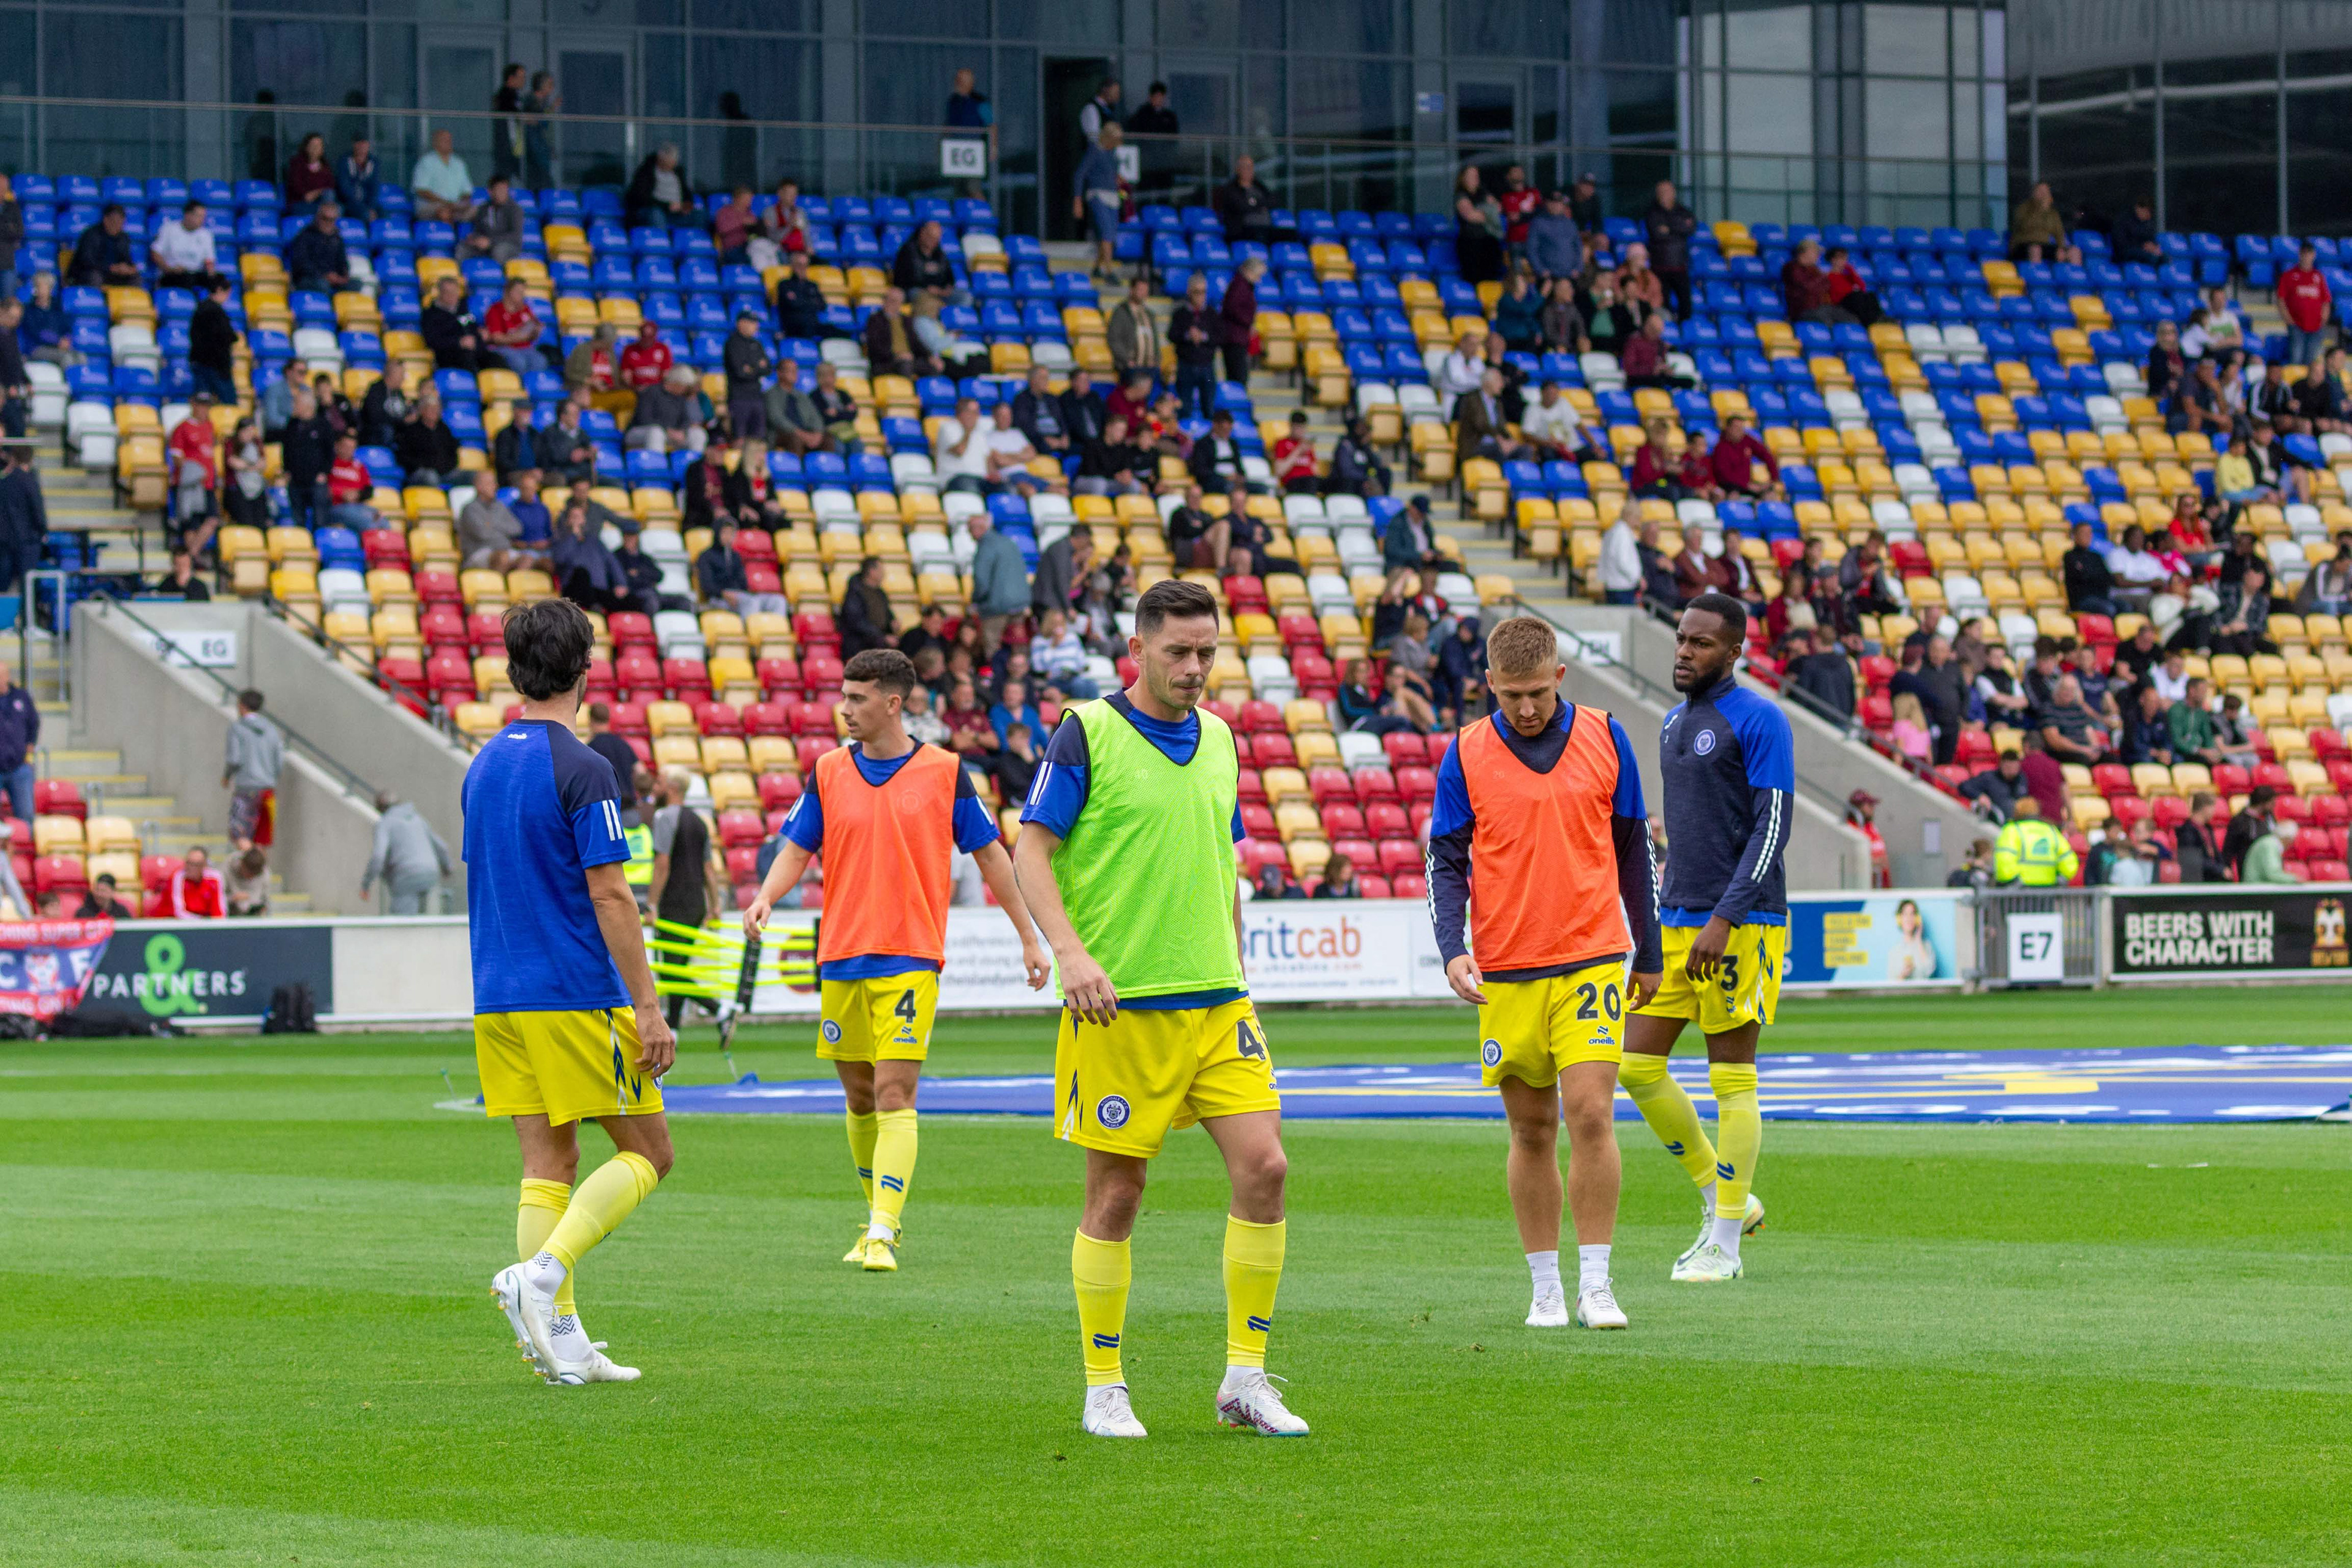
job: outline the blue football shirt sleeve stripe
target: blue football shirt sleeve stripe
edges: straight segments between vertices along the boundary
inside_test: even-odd
[[[589,868],[630,858],[616,801],[609,799],[591,802],[570,814],[577,856],[582,868]]]
[[[970,855],[1002,837],[998,825],[984,805],[974,795],[963,795],[955,801],[953,811],[953,831],[956,848]]]
[[[1618,816],[1636,819],[1646,818],[1646,814],[1638,765],[1632,751],[1628,734],[1613,716],[1609,719],[1609,731],[1618,759],[1618,780],[1612,801],[1612,814]]]
[[[803,792],[787,816],[782,829],[784,838],[813,855],[822,848],[824,838],[824,823],[822,805],[813,779],[804,785]]]
[[[1448,748],[1436,771],[1436,793],[1428,833],[1433,840],[1471,826],[1475,819],[1466,790],[1466,779],[1460,763],[1460,742],[1458,738],[1455,744]]]

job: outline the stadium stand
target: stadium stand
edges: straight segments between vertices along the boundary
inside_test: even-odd
[[[493,734],[514,702],[499,659],[498,609],[562,587],[531,526],[502,572],[461,558],[457,520],[519,418],[536,466],[581,461],[604,544],[635,539],[634,608],[607,607],[592,690],[646,764],[693,770],[743,892],[754,852],[837,731],[843,611],[866,568],[898,634],[939,609],[945,637],[1004,605],[974,606],[975,533],[1010,540],[1027,573],[1075,534],[1133,591],[1180,571],[1218,593],[1235,652],[1213,700],[1244,744],[1245,868],[1279,862],[1305,887],[1343,852],[1370,896],[1420,896],[1420,833],[1463,662],[1444,647],[1456,618],[1564,595],[1669,608],[1703,586],[1732,586],[1754,602],[1750,672],[1825,710],[1797,659],[1836,654],[1853,698],[1827,715],[1948,793],[2023,742],[2057,668],[2086,685],[2094,743],[2064,770],[2073,836],[2147,816],[2166,845],[2199,790],[2241,804],[2260,784],[2300,821],[2295,869],[2340,877],[2351,791],[2352,610],[2352,422],[2339,365],[2290,365],[2263,294],[2296,258],[2294,241],[2164,234],[2162,264],[2112,261],[2097,235],[2021,262],[1995,230],[1703,224],[1691,240],[1692,314],[1660,311],[1638,219],[1611,218],[1585,236],[1561,311],[1537,308],[1551,290],[1463,279],[1453,215],[1277,210],[1278,244],[1229,243],[1213,208],[1142,205],[1118,234],[1115,255],[1152,280],[1164,358],[1138,401],[1108,400],[1147,429],[1130,465],[1049,451],[971,475],[948,470],[961,403],[1038,435],[1033,371],[1058,395],[1080,371],[1114,383],[1110,293],[971,199],[803,196],[807,275],[824,301],[783,336],[775,297],[791,268],[723,262],[701,231],[627,227],[612,190],[524,192],[521,255],[493,262],[385,190],[385,216],[340,225],[351,283],[333,293],[291,288],[281,252],[302,226],[267,183],[20,175],[26,277],[51,269],[111,205],[139,237],[200,201],[229,277],[236,403],[213,405],[213,484],[234,516],[209,537],[222,591],[266,600],[461,742]],[[33,421],[176,535],[207,502],[189,418],[193,293],[66,282],[54,292],[51,354],[32,360]],[[262,497],[239,504],[221,455],[244,418],[276,435],[288,366],[297,362],[353,425],[393,363],[455,437],[454,469],[365,429],[323,515],[287,489],[288,444],[265,441]],[[2229,761],[2189,760],[2134,733],[2113,671],[2145,624],[2246,719]],[[756,483],[726,435],[730,342],[746,315],[763,357],[824,397],[808,438],[768,448]],[[428,349],[434,289],[451,278],[477,322],[518,282],[539,327],[537,359]],[[1193,285],[1255,340],[1247,380],[1180,367],[1167,314]],[[1897,721],[1905,649],[1935,634],[1957,648],[1964,677],[1923,756]],[[627,427],[663,364],[690,367],[715,461]],[[1088,607],[1076,581],[1084,654],[1057,668],[1038,712],[1119,679],[1117,603]],[[941,681],[941,720],[1011,823],[992,733]],[[715,509],[746,515],[737,605],[703,594]],[[1427,488],[1460,522],[1399,551],[1402,495]],[[1989,647],[2006,647],[2034,710],[1989,706],[1979,677]],[[1192,565],[1193,537],[1223,521],[1237,542],[1223,574]],[[952,286],[900,256],[932,224]],[[1397,660],[1393,639],[1414,613],[1427,619],[1425,655]],[[1387,486],[1330,463],[1348,431]],[[2352,292],[2333,242],[2314,240],[2336,299]],[[80,535],[58,533],[54,564],[99,564]],[[1189,483],[1238,481],[1188,510]]]

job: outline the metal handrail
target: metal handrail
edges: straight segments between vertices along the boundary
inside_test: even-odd
[[[347,791],[355,794],[372,805],[378,790],[363,776],[278,717],[271,720],[290,745],[301,751],[310,760],[331,772]],[[171,635],[131,610],[126,601],[117,598],[89,600],[109,614],[118,613],[152,636],[162,638]],[[193,669],[203,675],[233,701],[241,689],[208,667],[192,664],[175,665],[167,663],[168,668]]]

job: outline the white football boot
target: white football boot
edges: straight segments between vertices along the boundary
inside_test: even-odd
[[[1538,1328],[1568,1326],[1569,1315],[1564,1292],[1559,1285],[1552,1283],[1535,1292],[1526,1321],[1527,1327]]]
[[[1739,1258],[1726,1252],[1720,1246],[1709,1241],[1678,1262],[1671,1273],[1673,1282],[1726,1283],[1741,1278],[1745,1269]]]
[[[1712,1208],[1702,1200],[1702,1225],[1693,1246],[1676,1258],[1674,1268],[1679,1270],[1707,1245],[1711,1236],[1714,1218]],[[1744,1237],[1756,1235],[1765,1226],[1765,1208],[1760,1199],[1751,1192],[1748,1198],[1744,1211],[1741,1233]]]
[[[1627,1316],[1618,1304],[1606,1279],[1598,1284],[1580,1289],[1575,1309],[1575,1321],[1580,1327],[1595,1330],[1625,1330],[1628,1325]]]
[[[1308,1424],[1288,1410],[1267,1373],[1257,1368],[1229,1368],[1217,1394],[1216,1408],[1219,1423],[1225,1426],[1250,1430],[1264,1436],[1277,1437],[1305,1436],[1309,1433]]]
[[[1082,1415],[1082,1426],[1087,1435],[1114,1438],[1144,1438],[1149,1434],[1133,1412],[1127,1384],[1088,1386]]]
[[[552,1298],[534,1291],[529,1286],[523,1268],[517,1264],[501,1270],[492,1280],[491,1291],[510,1327],[518,1345],[541,1377],[551,1380],[554,1359],[549,1342],[549,1323],[552,1315]]]
[[[588,1358],[579,1362],[555,1361],[555,1372],[547,1381],[559,1385],[577,1385],[597,1383],[628,1383],[637,1381],[642,1374],[639,1369],[616,1364],[604,1354],[605,1342],[592,1342]]]

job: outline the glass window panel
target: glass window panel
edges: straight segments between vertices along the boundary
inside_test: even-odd
[[[1302,56],[1295,60],[1292,75],[1291,121],[1294,134],[1370,140],[1402,140],[1408,135],[1405,98],[1407,68],[1398,62]]]
[[[999,166],[1000,219],[1013,232],[1036,233],[1038,221],[1039,71],[1037,52],[1024,48],[1000,48],[996,51],[995,101]]]
[[[868,45],[866,49],[866,76],[861,118],[868,123],[919,126],[942,124],[955,69],[969,66],[981,75],[980,90],[993,97],[986,74],[987,51],[961,45],[931,46],[893,43]]]
[[[1285,60],[1279,56],[1249,56],[1244,62],[1244,108],[1246,133],[1256,140],[1287,135]]]
[[[1731,68],[1767,70],[1809,71],[1812,66],[1812,14],[1809,5],[1794,5],[1737,11],[1728,20],[1727,63]]]
[[[997,0],[999,37],[1027,38],[1051,43],[1116,45],[1121,37],[1118,0]],[[1280,7],[1276,5],[1274,24],[1278,35]]]
[[[801,32],[819,29],[814,0],[689,0],[692,26],[757,32]],[[584,5],[591,0],[574,0]],[[984,17],[984,6],[979,8]]]
[[[2154,195],[2155,121],[2151,103],[2144,98],[2139,102],[2055,115],[2044,114],[2040,127],[2041,171],[2068,208],[2083,203],[2109,215],[2126,212],[2137,198]],[[2023,155],[2026,129],[2021,123],[2011,132],[2021,153],[2011,169],[2009,202],[2023,200],[2032,184]]]
[[[635,25],[653,26],[677,26],[685,21],[685,0],[545,0],[549,21],[558,25],[580,25],[604,26]],[[812,6],[815,0],[806,0]]]
[[[1562,58],[1567,50],[1569,0],[1521,0],[1517,4],[1495,4],[1488,0],[1454,0],[1447,7],[1449,44],[1454,54],[1497,58]]]
[[[1409,0],[1289,0],[1288,30],[1291,49],[1311,53],[1391,54],[1409,51],[1411,38]]]
[[[1973,78],[1979,73],[1979,49],[1981,35],[1975,16],[1966,9],[1954,11],[1951,19],[1952,70],[1957,77]]]
[[[1864,86],[1865,141],[1871,154],[1885,158],[1948,158],[1951,155],[1948,100],[1944,83],[1870,78]]]
[[[2352,233],[2352,145],[2343,129],[2352,122],[2352,89],[2336,88],[2290,93],[2286,99],[2288,196],[2287,226],[2296,234],[2322,233],[2335,235]]]
[[[1727,75],[1724,139],[1717,145],[1741,153],[1811,154],[1813,150],[1812,79],[1804,76],[1732,72]]]
[[[372,63],[374,104],[388,108],[413,108],[416,100],[415,29],[412,24],[380,23],[373,25],[373,58]]]
[[[686,72],[685,35],[673,33],[650,33],[640,37],[639,53],[643,75],[642,90],[643,111],[648,116],[678,118],[688,114],[688,100]]]
[[[2164,64],[2164,79],[2167,86],[2199,86],[2230,84],[2265,89],[2276,79],[2276,57],[2269,52],[2258,55],[2239,55],[2215,58],[2168,60]]]
[[[1864,70],[1871,75],[1946,75],[1948,68],[1948,14],[1942,7],[1872,5],[1864,6]]]
[[[1651,0],[1605,0],[1603,57],[1612,61],[1631,64],[1675,65],[1677,54],[1675,7]]]
[[[1257,0],[1159,0],[1159,37],[1162,41],[1179,44],[1198,41],[1247,48],[1279,49],[1283,35],[1283,16],[1281,5],[1259,4]]]
[[[231,101],[247,102],[260,89],[270,89],[280,103],[323,105],[366,102],[366,38],[364,24],[279,20],[236,19],[229,25]]]
[[[42,18],[43,89],[51,96],[129,100],[174,100],[183,98],[183,24],[177,19],[58,10]],[[179,172],[184,159],[185,110],[176,109],[143,110],[57,109],[47,112],[45,154],[50,167],[89,174],[149,175]],[[275,158],[275,143],[264,149]]]
[[[989,6],[971,0],[863,0],[863,27],[867,33],[923,37],[985,37],[989,27]],[[757,8],[764,0],[740,0]]]
[[[2000,9],[1989,7],[1981,14],[1982,70],[1985,77],[1998,79],[2006,77],[2006,13]]]
[[[2217,99],[2166,100],[2166,226],[2191,231],[2273,233],[2277,229],[2276,99],[2265,92]]]
[[[734,91],[749,119],[795,121],[821,119],[817,76],[818,46],[788,40],[689,35],[692,93],[691,112],[698,117],[716,116],[722,93]]]

